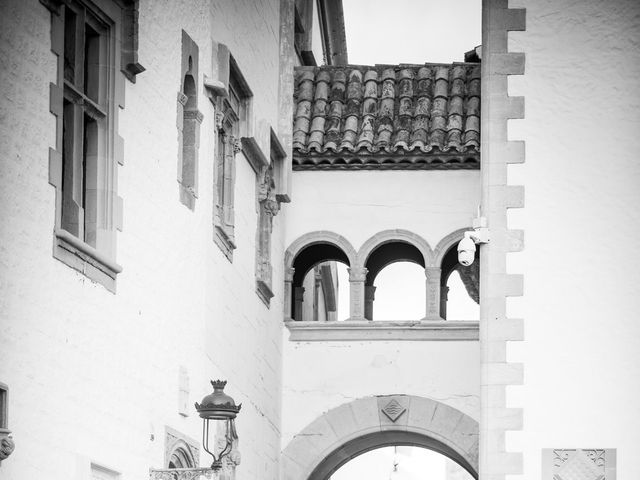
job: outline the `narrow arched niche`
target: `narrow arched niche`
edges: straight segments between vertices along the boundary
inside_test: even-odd
[[[190,209],[195,209],[195,201],[198,196],[198,155],[200,127],[203,117],[198,108],[197,80],[198,76],[198,46],[183,29],[181,72],[181,83],[178,95],[178,122],[177,120],[179,146],[178,151],[178,177],[180,201]]]

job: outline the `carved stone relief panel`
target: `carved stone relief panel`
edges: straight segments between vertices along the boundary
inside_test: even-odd
[[[543,464],[542,466],[543,480],[615,480],[616,472],[616,453],[615,449],[575,449],[544,449],[542,456]]]

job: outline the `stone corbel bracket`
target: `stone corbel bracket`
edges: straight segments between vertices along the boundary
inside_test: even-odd
[[[203,84],[205,89],[205,93],[215,107],[218,98],[228,98],[228,91],[224,83],[221,81],[213,79],[204,74],[203,77]]]

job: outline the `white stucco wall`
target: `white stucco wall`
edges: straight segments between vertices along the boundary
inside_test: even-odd
[[[376,395],[406,394],[430,398],[449,405],[478,420],[479,416],[479,342],[406,341],[294,342],[288,341],[287,331],[284,342],[282,440],[283,449],[289,443],[293,436],[318,417],[333,408],[360,398]]]
[[[9,427],[13,432],[17,449],[0,468],[0,476],[7,480],[38,478],[86,480],[90,461],[122,473],[123,478],[147,478],[149,467],[164,467],[165,424],[200,441],[201,423],[192,405],[210,391],[209,379],[228,379],[228,392],[244,405],[237,424],[243,463],[236,478],[278,477],[281,357],[283,214],[275,218],[273,244],[274,292],[270,311],[255,294],[255,248],[256,234],[255,173],[240,153],[236,158],[235,216],[237,248],[231,265],[212,240],[214,111],[202,87],[202,74],[213,75],[211,39],[227,44],[254,93],[253,112],[257,135],[278,121],[279,2],[247,0],[224,4],[195,2],[140,2],[140,61],[147,70],[126,86],[126,107],[120,114],[119,134],[125,139],[124,166],[119,168],[118,194],[124,198],[124,231],[118,234],[117,261],[123,266],[114,295],[51,256],[55,213],[54,189],[48,182],[48,150],[55,142],[55,120],[49,112],[49,83],[55,80],[55,58],[50,49],[50,13],[38,0],[12,1],[0,6],[2,63],[0,104],[2,161],[0,165],[0,278],[0,381],[9,385]],[[198,105],[205,118],[201,126],[199,160],[199,194],[194,213],[178,202],[177,165],[176,95],[180,87],[181,28],[199,45]],[[185,366],[190,379],[189,418],[178,414],[179,367]],[[203,465],[209,463],[206,453],[200,452]]]
[[[328,230],[343,236],[357,249],[369,238],[380,231],[391,229],[406,229],[421,236],[434,248],[443,237],[460,228],[470,227],[480,201],[480,171],[297,171],[293,175],[293,188],[295,200],[288,208],[286,236],[287,245],[305,233],[320,230]]]
[[[526,140],[526,164],[509,168],[510,184],[525,184],[525,210],[511,213],[510,228],[525,228],[525,251],[510,255],[509,271],[525,273],[524,299],[510,301],[510,316],[525,318],[525,342],[509,346],[511,360],[525,362],[525,386],[511,388],[507,401],[513,406],[524,406],[524,432],[508,435],[508,449],[524,451],[524,479],[540,480],[541,448],[618,448],[618,479],[637,478],[640,467],[637,451],[640,441],[640,368],[639,275],[640,251],[636,246],[640,228],[639,208],[640,200],[640,95],[637,82],[640,77],[640,3],[634,0],[598,1],[517,0],[510,5],[527,7],[527,32],[510,33],[510,50],[526,52],[526,76],[509,78],[511,95],[526,95],[526,120],[510,122],[510,138]]]

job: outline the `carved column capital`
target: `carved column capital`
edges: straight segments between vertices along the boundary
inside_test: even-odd
[[[215,115],[215,127],[218,131],[219,130],[222,128],[222,124],[224,117],[224,113],[220,112],[217,112]]]
[[[439,267],[435,267],[427,266],[429,267],[425,267],[425,275],[428,279],[431,278],[435,279],[436,278],[440,279],[442,269]]]
[[[238,138],[234,136],[230,136],[230,143],[233,150],[233,154],[235,155],[241,151],[242,149],[242,144],[240,138]]]
[[[292,282],[295,271],[295,269],[291,267],[287,268],[286,268],[284,273],[285,275],[285,282]]]
[[[364,282],[368,273],[368,269],[364,267],[354,267],[348,268],[349,278],[349,282]]]

